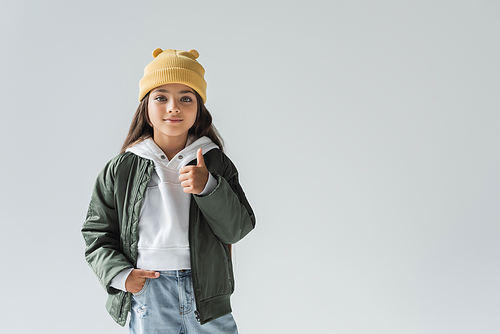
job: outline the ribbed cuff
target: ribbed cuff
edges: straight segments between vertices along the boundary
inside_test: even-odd
[[[129,268],[123,270],[111,280],[110,286],[123,291],[126,291],[125,284],[126,280],[133,269],[134,268]]]
[[[204,189],[203,190],[201,193],[197,194],[199,196],[205,196],[209,194],[216,188],[217,184],[217,179],[215,179],[211,173],[209,173],[209,177]]]

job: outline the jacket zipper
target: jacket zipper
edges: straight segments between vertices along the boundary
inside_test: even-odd
[[[121,321],[123,313],[124,309],[123,311],[124,304],[126,297],[127,292],[122,292],[121,294],[121,298],[119,310],[118,320]]]
[[[198,282],[196,263],[195,257],[193,253],[194,245],[195,244],[190,241],[194,241],[193,228],[193,223],[197,218],[198,213],[195,209],[195,207],[193,204],[194,198],[191,198],[190,208],[189,223],[189,227],[188,231],[189,235],[188,237],[190,249],[191,265],[192,276],[193,284],[193,291],[195,298],[196,309],[194,313],[198,322],[201,322],[201,317],[198,310],[199,309],[198,304],[198,300],[200,300],[200,296],[197,294]]]
[[[137,254],[136,250],[134,255],[132,252],[135,251],[131,249],[132,238],[131,229],[132,222],[134,209],[135,205],[136,204],[140,189],[144,179],[145,174],[146,176],[146,171],[148,168],[150,163],[145,165],[143,169],[138,188],[137,189],[132,207],[132,211],[130,215],[129,221],[127,225],[127,231],[126,235],[127,235],[129,239],[128,241],[128,245],[127,245],[130,251],[131,257],[133,254],[134,258],[134,268],[137,264]]]

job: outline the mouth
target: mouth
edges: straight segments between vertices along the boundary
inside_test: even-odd
[[[168,123],[179,123],[183,121],[183,119],[181,118],[177,118],[173,117],[175,118],[167,118],[162,120]]]

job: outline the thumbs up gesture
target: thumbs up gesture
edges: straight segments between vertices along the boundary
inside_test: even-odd
[[[180,174],[179,179],[183,188],[183,191],[187,193],[198,194],[202,192],[208,180],[208,171],[205,165],[201,147],[197,152],[197,166],[185,166],[180,169]]]

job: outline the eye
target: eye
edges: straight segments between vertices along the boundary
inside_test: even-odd
[[[193,100],[192,98],[188,96],[185,96],[181,98],[181,101],[184,102],[192,102]]]
[[[166,97],[159,95],[155,97],[154,100],[159,102],[163,102],[167,100]]]

